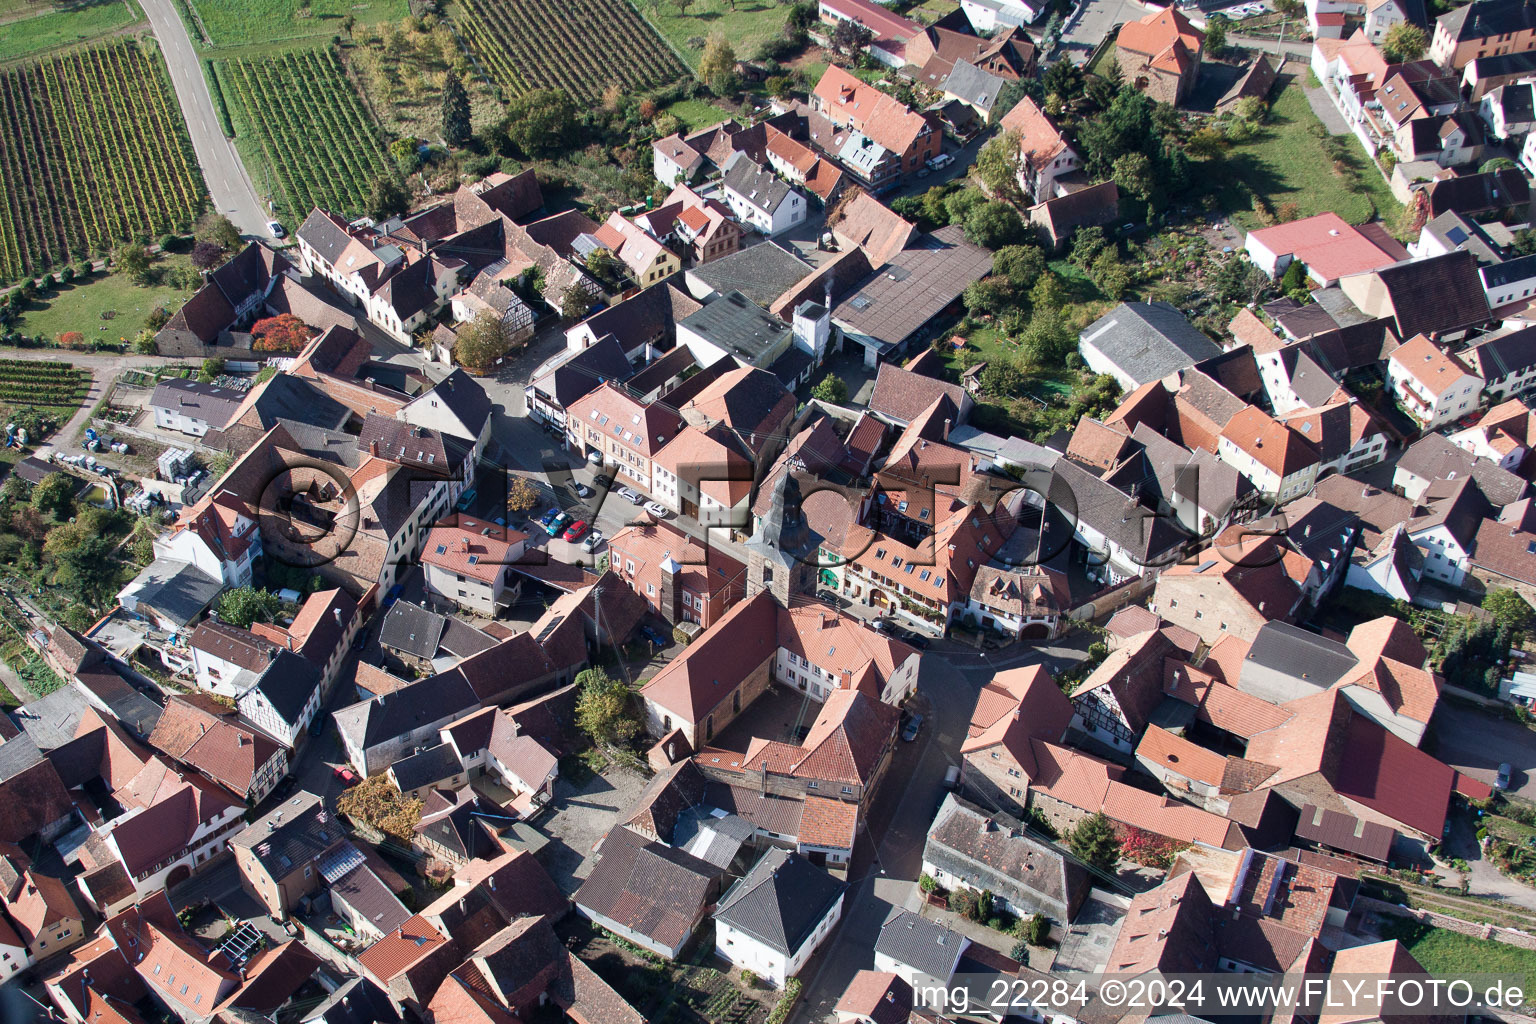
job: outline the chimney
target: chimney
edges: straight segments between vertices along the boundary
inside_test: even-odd
[[[487,886],[490,891],[494,892],[495,888],[495,877],[493,875],[487,877]]]
[[[943,438],[947,440],[950,434],[952,422],[951,418],[945,418],[943,428]]]
[[[371,456],[377,457],[379,453],[379,445],[377,440],[371,440],[369,443],[369,452]]]
[[[761,786],[763,794],[766,795],[767,789],[767,782],[768,764],[767,760],[761,761],[761,768],[762,782]]]

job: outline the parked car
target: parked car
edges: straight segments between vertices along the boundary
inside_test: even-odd
[[[565,530],[563,534],[563,539],[567,541],[576,541],[582,538],[590,528],[590,524],[585,520],[576,520],[569,525]]]
[[[602,452],[594,450],[587,455],[586,461],[593,466],[601,466],[603,462]]]
[[[906,742],[912,742],[917,738],[924,716],[920,714],[914,714],[908,721],[902,733],[902,739]]]
[[[337,765],[332,768],[334,776],[342,781],[344,785],[351,786],[361,781],[358,775],[348,767]]]
[[[582,544],[583,550],[588,553],[593,553],[600,546],[603,541],[603,533],[599,530],[593,529],[587,536]]]
[[[398,599],[403,591],[403,585],[397,584],[390,588],[383,603],[383,607],[386,609],[390,608]]]
[[[658,647],[665,647],[670,646],[672,642],[671,638],[665,636],[655,629],[647,625],[642,625],[639,630],[643,638]]]
[[[626,486],[618,489],[617,493],[631,502],[636,505],[641,505],[645,503],[645,497],[632,488]]]
[[[556,510],[553,516],[541,521],[541,525],[547,534],[552,537],[560,536],[572,521],[571,517],[565,513]]]
[[[1507,790],[1511,784],[1512,774],[1512,767],[1510,763],[1501,763],[1498,768],[1497,775],[1494,784],[1494,788],[1498,790]]]
[[[654,516],[658,519],[666,519],[671,514],[669,510],[658,502],[651,502],[644,505],[645,510]]]
[[[612,477],[606,474],[596,474],[593,478],[593,486],[608,489],[612,487],[613,483]]]
[[[461,511],[467,510],[478,496],[476,490],[472,488],[462,495],[456,504],[456,508]]]
[[[592,496],[593,492],[591,488],[579,482],[575,482],[573,486],[575,491],[580,498],[588,498]]]
[[[892,636],[919,650],[926,650],[929,646],[930,640],[927,636],[899,626],[892,626],[889,631]]]
[[[280,222],[273,220],[268,222],[267,227],[272,236],[277,239],[283,239],[286,235],[286,230]]]

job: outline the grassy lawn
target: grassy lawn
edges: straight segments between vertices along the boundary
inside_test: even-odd
[[[402,20],[409,12],[407,0],[311,0],[306,4],[301,0],[190,0],[214,45],[220,47],[270,43],[277,40],[311,37],[328,37],[342,33],[342,20],[350,15],[361,25]],[[298,17],[298,11],[306,6],[310,13],[308,17]]]
[[[686,14],[680,14],[677,5],[669,0],[656,0],[655,7],[646,2],[637,5],[645,17],[680,54],[690,67],[696,68],[702,55],[702,46],[689,46],[689,40],[701,40],[716,32],[723,34],[730,43],[739,59],[752,59],[762,43],[781,34],[788,12],[788,6],[776,0],[735,0],[733,9],[728,0],[696,0],[688,6]]]
[[[666,108],[665,112],[678,117],[683,123],[685,133],[712,126],[730,118],[730,113],[704,100],[695,99],[677,101]]]
[[[39,51],[70,44],[104,35],[139,21],[142,14],[127,0],[88,0],[60,8],[30,4],[0,4],[0,17],[15,15],[17,19],[0,24],[0,61],[10,60]]]
[[[1447,975],[1485,973],[1517,975],[1527,980],[1526,992],[1536,980],[1536,952],[1500,942],[1475,938],[1445,929],[1438,929],[1400,919],[1385,926],[1383,932],[1403,943],[1430,975]]]
[[[1290,201],[1298,204],[1302,218],[1331,210],[1352,224],[1364,223],[1378,215],[1390,226],[1395,226],[1402,208],[1356,138],[1347,136],[1348,155],[1362,187],[1356,192],[1347,178],[1336,173],[1320,142],[1307,128],[1319,122],[1309,105],[1300,83],[1289,81],[1273,102],[1268,122],[1251,141],[1231,147],[1224,168],[1229,181],[1242,181],[1254,195],[1266,197],[1274,209]],[[1262,226],[1251,210],[1249,198],[1238,189],[1228,188],[1222,191],[1223,205],[1245,229]]]
[[[1088,72],[1094,74],[1103,74],[1115,60],[1115,46],[1112,42],[1084,69]]]
[[[162,286],[140,287],[118,274],[96,275],[88,282],[59,287],[52,293],[35,299],[23,316],[17,329],[23,334],[57,339],[60,334],[70,331],[78,331],[87,337],[132,340],[155,307],[162,306],[174,313],[190,297],[190,292]],[[112,313],[111,319],[103,319],[102,313]]]

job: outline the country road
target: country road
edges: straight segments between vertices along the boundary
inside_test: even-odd
[[[229,218],[243,234],[249,237],[270,238],[265,204],[260,199],[232,142],[224,136],[197,53],[172,0],[142,0],[142,4],[165,57],[184,118],[215,209]]]

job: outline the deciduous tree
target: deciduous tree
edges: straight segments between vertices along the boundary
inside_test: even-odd
[[[594,743],[611,746],[629,740],[638,733],[640,725],[633,706],[633,695],[623,682],[610,678],[600,667],[583,671],[575,679],[579,690],[576,706],[577,724]]]
[[[152,265],[147,249],[142,245],[131,243],[125,243],[114,250],[113,259],[115,267],[135,283],[142,286],[150,283]]]
[[[241,247],[243,241],[239,231],[229,218],[221,214],[211,211],[202,215],[194,225],[194,236],[197,241],[214,243],[227,252]]]
[[[1428,48],[1429,41],[1425,30],[1409,22],[1401,22],[1389,28],[1383,41],[1382,48],[1384,54],[1391,63],[1405,63],[1420,59]]]
[[[284,314],[259,320],[251,328],[253,350],[260,352],[292,353],[301,351],[315,333],[303,320],[292,314]]]
[[[838,376],[834,374],[826,374],[813,389],[811,397],[833,404],[840,404],[848,398],[848,388],[846,383]]]
[[[225,250],[216,243],[209,241],[197,241],[194,246],[190,256],[190,260],[193,266],[201,270],[209,270],[221,264],[225,257]]]
[[[510,335],[501,317],[491,310],[483,310],[470,322],[459,327],[454,350],[455,359],[466,368],[481,371],[488,369],[507,352],[510,346]]]
[[[735,51],[723,33],[710,34],[701,58],[698,70],[699,77],[715,95],[724,97],[734,94],[739,85],[739,79],[735,70],[736,62]]]
[[[247,585],[225,591],[219,598],[218,607],[220,620],[246,630],[255,622],[272,622],[281,609],[281,602],[277,595],[269,591]]]

